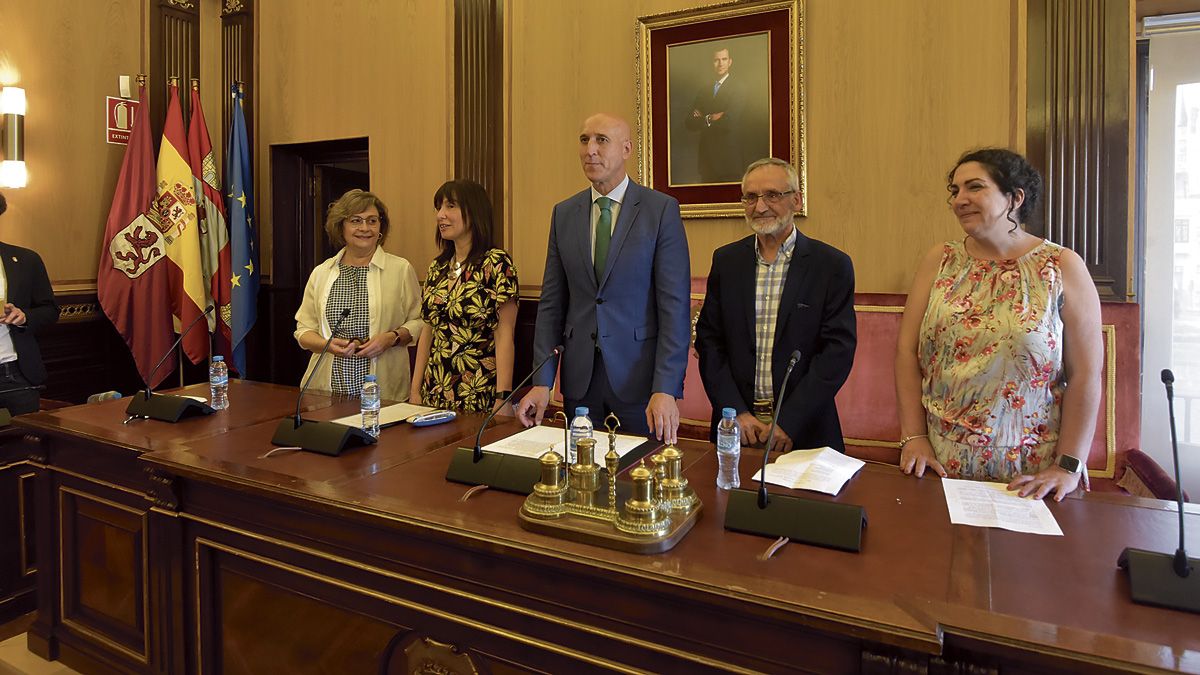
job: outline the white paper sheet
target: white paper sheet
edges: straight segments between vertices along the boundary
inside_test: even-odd
[[[507,454],[535,458],[539,457],[549,449],[553,449],[562,456],[566,456],[563,429],[546,426],[534,426],[501,440],[485,446],[483,450],[500,454]],[[616,438],[616,450],[619,456],[623,456],[646,441],[644,437],[631,436],[618,434]],[[594,437],[596,441],[595,462],[603,467],[603,457],[608,451],[608,433],[597,433]]]
[[[1020,532],[1045,535],[1064,536],[1044,500],[1018,497],[1016,492],[1009,492],[1004,483],[998,483],[951,479],[941,479],[950,517],[951,523],[983,527],[995,527]]]
[[[863,466],[864,462],[836,451],[828,447],[818,449],[794,450],[780,457],[766,467],[766,482],[790,488],[811,490],[835,496],[850,478]],[[751,479],[757,481],[761,473],[761,468]]]
[[[403,403],[397,403],[380,408],[380,426],[385,427],[400,423],[413,415],[431,412],[438,409],[432,407]],[[333,422],[354,427],[361,427],[361,413],[357,413],[333,420]]]

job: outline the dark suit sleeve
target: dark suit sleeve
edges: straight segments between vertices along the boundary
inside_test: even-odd
[[[794,441],[801,429],[808,427],[813,416],[823,414],[850,373],[856,347],[856,320],[854,308],[854,271],[850,258],[841,252],[836,252],[829,261],[831,276],[828,285],[818,338],[818,344],[807,371],[785,401],[785,410],[779,419],[779,425]]]
[[[661,215],[654,261],[654,279],[659,331],[656,344],[655,370],[651,389],[652,393],[667,393],[678,399],[683,397],[683,387],[691,335],[690,316],[690,260],[686,235],[682,222],[678,202],[669,197]]]
[[[699,369],[705,390],[713,408],[715,417],[723,407],[733,407],[739,414],[750,411],[739,391],[730,367],[728,342],[722,326],[723,310],[721,292],[721,269],[715,252],[708,280],[705,298],[696,326],[696,346],[699,358]]]
[[[554,347],[562,341],[566,304],[569,299],[562,259],[559,253],[556,224],[559,210],[556,206],[552,213],[543,281],[535,327],[532,365],[535,365],[548,355]],[[535,386],[553,386],[558,359],[551,359],[539,372],[535,373],[532,381]]]
[[[27,317],[25,327],[36,334],[56,323],[59,317],[59,308],[56,302],[48,275],[42,260],[36,253],[30,252],[28,256],[29,266],[30,301],[28,307],[20,307]]]

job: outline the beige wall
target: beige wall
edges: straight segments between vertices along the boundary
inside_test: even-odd
[[[27,89],[28,113],[25,122],[27,164],[30,175],[28,188],[5,190],[10,209],[0,220],[0,238],[7,242],[38,250],[58,291],[94,289],[101,239],[125,147],[105,143],[105,95],[119,96],[118,75],[136,75],[144,64],[143,0],[108,0],[104,2],[46,2],[42,0],[0,0],[0,83],[12,83]]]
[[[807,0],[806,7],[809,217],[801,225],[805,232],[845,250],[855,261],[859,292],[906,292],[914,263],[928,246],[961,233],[945,205],[945,171],[965,148],[991,144],[1024,146],[1023,3],[1018,0]],[[634,26],[637,17],[707,4],[676,0],[642,0],[603,3],[603,12],[581,10],[578,3],[555,0],[527,0],[509,3],[510,77],[509,128],[511,247],[523,284],[540,285],[552,204],[585,187],[575,150],[579,122],[591,111],[606,109],[633,119],[635,104]],[[737,219],[687,220],[693,276],[706,276],[714,248],[749,233]]]
[[[434,256],[432,194],[452,174],[453,103],[452,2],[420,0],[361,0],[333,3],[323,0],[262,0],[256,4],[258,26],[257,77],[256,178],[264,264],[270,260],[272,225],[268,166],[271,145],[360,137],[370,138],[371,188],[388,204],[393,224],[385,248],[410,260],[422,276],[429,260]]]
[[[1023,138],[1023,4],[1018,0],[890,0],[809,0],[806,5],[810,215],[803,229],[851,253],[863,292],[904,292],[914,259],[930,244],[958,233],[944,207],[943,172],[963,148],[986,144],[1021,145]],[[333,4],[320,0],[262,0],[258,6],[257,177],[264,260],[270,259],[270,144],[370,136],[373,186],[390,205],[396,226],[386,248],[409,258],[421,271],[432,256],[430,194],[452,171],[453,32],[450,1],[370,0]],[[30,187],[9,192],[10,210],[0,224],[5,240],[40,249],[59,289],[93,286],[104,222],[124,149],[103,141],[103,96],[116,93],[116,76],[143,70],[145,2],[138,0],[74,3],[0,0],[0,61],[30,93],[26,126]],[[695,6],[684,0],[625,0],[605,4],[603,15],[580,11],[578,3],[553,0],[519,0],[507,4],[507,69],[508,241],[525,284],[540,284],[550,209],[553,204],[585,186],[574,149],[579,120],[597,108],[633,116],[635,101],[633,41],[636,17]],[[694,276],[706,276],[713,249],[744,234],[738,219],[687,221]],[[216,87],[205,85],[204,104],[215,143],[223,136]],[[206,29],[215,23],[215,0],[201,4]],[[214,61],[206,56],[201,70],[207,81],[216,81]],[[204,48],[220,53],[216,30],[208,32]],[[71,244],[49,247],[47,231]],[[53,26],[54,41],[44,40],[45,26]]]

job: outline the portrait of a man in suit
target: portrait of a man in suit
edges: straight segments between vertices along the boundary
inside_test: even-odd
[[[744,36],[727,40],[712,40],[694,44],[673,46],[670,53],[675,69],[669,69],[671,86],[671,185],[725,184],[738,182],[747,163],[769,152],[769,91],[765,36]]]

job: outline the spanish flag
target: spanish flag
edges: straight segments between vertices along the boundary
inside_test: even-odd
[[[157,165],[157,188],[152,218],[166,242],[170,297],[175,332],[181,332],[198,319],[206,307],[206,282],[202,271],[195,185],[188,159],[188,145],[179,101],[178,82],[173,76],[169,84],[169,100]],[[208,333],[203,330],[192,330],[183,341],[183,351],[194,364],[208,357]]]

